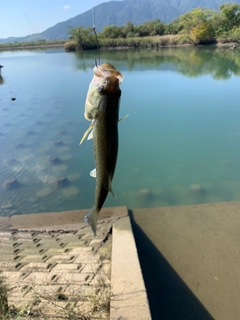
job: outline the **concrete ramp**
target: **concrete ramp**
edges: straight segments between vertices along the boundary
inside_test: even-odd
[[[144,277],[153,319],[201,319],[236,320],[240,319],[240,202],[223,203],[143,209],[135,209],[131,214],[135,238],[137,245],[140,263]]]

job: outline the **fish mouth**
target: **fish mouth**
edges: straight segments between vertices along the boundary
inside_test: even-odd
[[[94,74],[96,77],[100,77],[105,79],[108,78],[117,78],[119,81],[120,84],[122,82],[124,78],[121,73],[115,67],[109,63],[107,63],[100,65],[96,65],[93,69]]]

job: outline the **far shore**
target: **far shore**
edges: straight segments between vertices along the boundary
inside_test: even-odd
[[[170,43],[162,45],[158,45],[158,50],[159,48],[174,47],[203,47],[207,46],[224,47],[233,47],[240,46],[239,42],[225,42],[219,41],[219,42],[208,44],[201,44],[197,45],[190,43],[176,44],[172,44]],[[24,46],[25,45],[19,46],[11,46],[5,45],[7,46],[0,45],[0,51],[9,51],[17,50],[22,49],[20,50],[29,49],[36,49],[43,48],[41,49],[54,48],[64,48],[64,46],[67,41],[65,43],[51,44],[36,45],[32,45]],[[132,47],[124,46],[117,46],[113,47],[101,47],[101,49],[106,50],[124,50],[133,49]],[[145,49],[140,47],[136,49]],[[82,50],[85,51],[90,51],[89,49],[87,50]],[[154,50],[157,47],[153,47]]]
[[[2,47],[0,44],[0,51],[3,50],[7,50],[24,49],[47,48],[64,48],[64,43],[59,43],[61,44],[49,44],[39,45],[23,46],[7,46],[7,45]]]

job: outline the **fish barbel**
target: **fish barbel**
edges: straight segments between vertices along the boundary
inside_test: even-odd
[[[118,133],[119,111],[119,105],[121,93],[120,84],[123,79],[122,74],[109,63],[105,63],[100,66],[95,66],[93,70],[94,72],[94,76],[90,84],[86,100],[84,117],[88,120],[92,121],[89,129],[93,131],[93,146],[96,169],[96,179],[95,198],[94,205],[84,218],[84,221],[90,225],[95,237],[98,214],[104,203],[109,191],[115,199],[116,197],[112,189],[112,181],[114,174],[117,161],[118,149]]]

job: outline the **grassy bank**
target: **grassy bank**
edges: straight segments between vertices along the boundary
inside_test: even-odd
[[[38,41],[34,42],[33,41],[29,42],[20,42],[8,43],[0,44],[0,50],[6,50],[19,49],[36,48],[55,47],[64,47],[64,45],[66,42],[66,40],[50,41],[40,40],[42,41]]]
[[[129,38],[103,39],[99,39],[99,47],[106,49],[117,49],[121,48],[128,49],[135,49],[152,48],[157,49],[162,47],[179,46],[193,46],[214,44],[220,46],[224,46],[222,45],[229,46],[236,46],[240,44],[240,43],[236,41],[232,41],[231,39],[217,39],[216,41],[212,41],[204,44],[197,44],[192,41],[187,37],[180,35],[164,35],[162,36],[135,37]],[[69,51],[82,50],[87,50],[96,49],[96,45],[86,43],[83,47],[79,47],[79,45],[74,41],[69,41],[64,44],[65,51]]]
[[[177,46],[198,46],[186,37],[178,35],[164,35],[162,36],[157,36],[137,37],[127,38],[105,39],[99,39],[99,47],[103,49],[137,49],[152,48],[157,49],[162,47]],[[18,43],[0,44],[0,50],[28,49],[41,48],[48,48],[61,47],[68,51],[85,50],[89,50],[96,49],[96,45],[86,43],[81,49],[75,41],[63,41],[50,41],[40,42],[40,41],[28,43]],[[213,42],[207,43],[203,45],[214,44],[218,46],[234,47],[240,45],[240,42],[225,38],[224,40],[220,38]]]

